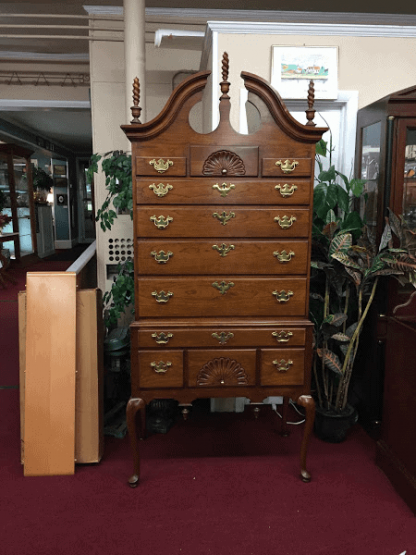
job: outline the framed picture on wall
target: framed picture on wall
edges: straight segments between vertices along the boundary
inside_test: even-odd
[[[314,83],[316,99],[336,99],[338,94],[338,46],[284,46],[272,45],[272,54],[271,84],[278,92],[283,99],[307,99],[309,83],[312,79]]]
[[[53,165],[53,174],[56,176],[66,176],[66,165],[64,164],[60,165]]]

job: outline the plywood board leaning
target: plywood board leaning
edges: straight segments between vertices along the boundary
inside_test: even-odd
[[[34,272],[27,274],[26,378],[25,383],[24,476],[47,475],[66,475],[74,473],[75,417],[76,324],[76,272]]]

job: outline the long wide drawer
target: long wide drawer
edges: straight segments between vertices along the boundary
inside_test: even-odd
[[[200,207],[147,206],[137,208],[136,221],[136,236],[141,237],[153,237],[157,238],[170,237],[186,238],[221,237],[277,237],[281,238],[308,237],[310,228],[310,210],[290,207],[282,209],[250,207],[251,208],[222,206]]]
[[[307,274],[308,266],[308,244],[306,240],[302,241],[291,240],[269,241],[262,240],[256,241],[230,240],[225,243],[220,237],[210,241],[202,240],[141,240],[136,247],[136,265],[139,275],[156,275],[216,274],[220,272],[226,274]]]
[[[306,331],[305,327],[293,327],[293,323],[288,325],[278,325],[265,328],[228,326],[221,325],[197,329],[193,327],[184,328],[173,326],[170,322],[159,327],[140,329],[132,329],[132,341],[135,348],[155,348],[163,351],[173,348],[206,347],[217,347],[223,350],[236,347],[288,347],[305,345]]]
[[[306,316],[306,300],[307,278],[294,277],[290,279],[282,278],[253,278],[213,276],[214,277],[193,277],[139,278],[138,288],[139,292],[136,314],[136,318],[183,317],[245,316],[250,317],[265,316],[269,317],[294,316]]]
[[[171,179],[161,176],[158,180],[147,178],[136,179],[136,200],[138,204],[208,204],[220,204],[235,205],[239,204],[248,205],[309,205],[312,191],[312,183],[310,179],[268,179],[256,180],[245,178],[195,178]]]

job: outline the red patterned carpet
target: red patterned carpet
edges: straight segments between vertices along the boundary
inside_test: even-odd
[[[0,389],[0,530],[0,555],[7,555],[314,555],[387,555],[416,555],[416,519],[374,463],[375,444],[358,425],[344,443],[334,445],[312,438],[309,455],[309,468],[314,479],[307,485],[299,480],[299,450],[302,426],[294,426],[290,437],[282,438],[276,432],[277,416],[265,407],[256,421],[249,408],[244,414],[211,414],[204,410],[195,408],[186,423],[180,417],[174,427],[165,435],[154,434],[141,443],[142,457],[142,482],[134,491],[125,484],[132,468],[128,439],[106,438],[104,458],[100,464],[77,466],[75,476],[24,478],[20,462],[18,389]],[[0,386],[17,385],[18,368],[17,317],[17,290],[7,290],[8,299],[0,290]]]

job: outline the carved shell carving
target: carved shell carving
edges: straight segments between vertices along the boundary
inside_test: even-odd
[[[236,154],[230,151],[224,150],[213,152],[206,160],[203,165],[202,173],[205,175],[218,176],[226,176],[224,175],[234,176],[245,175],[246,171],[245,166],[241,158]]]
[[[248,385],[248,377],[243,367],[237,361],[227,358],[220,357],[207,362],[199,372],[197,376],[197,386],[203,386],[214,387],[226,385],[232,386],[237,385]]]

